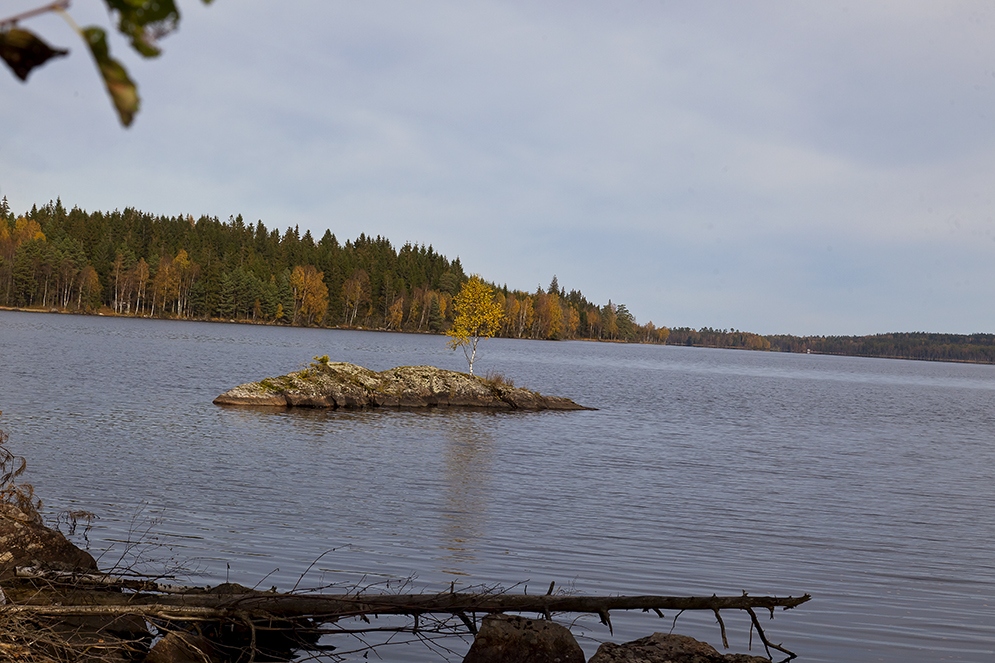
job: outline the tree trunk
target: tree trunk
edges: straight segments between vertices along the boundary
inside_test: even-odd
[[[349,595],[287,594],[250,591],[240,587],[238,593],[223,593],[223,587],[212,590],[192,589],[181,593],[163,594],[87,591],[78,605],[58,605],[24,604],[0,606],[0,612],[21,612],[42,615],[130,614],[186,616],[207,619],[229,616],[235,613],[285,618],[309,617],[319,621],[332,621],[341,617],[383,615],[447,614],[456,615],[471,613],[532,612],[547,614],[554,612],[587,612],[605,616],[610,610],[701,610],[794,608],[812,597],[733,596],[719,597],[526,595],[457,593],[393,595]]]
[[[413,617],[413,625],[389,629],[419,632],[420,615],[441,616],[434,622],[439,628],[453,616],[475,635],[477,613],[537,613],[550,620],[553,613],[594,613],[611,631],[610,610],[652,610],[661,618],[664,611],[709,610],[714,612],[725,642],[726,634],[720,610],[743,610],[749,614],[753,626],[766,648],[779,650],[794,658],[794,653],[767,640],[754,609],[791,609],[808,601],[812,597],[740,596],[683,597],[669,596],[590,596],[554,595],[552,583],[546,595],[510,595],[495,591],[482,593],[394,594],[289,594],[256,591],[230,583],[213,588],[190,588],[117,578],[99,574],[73,574],[18,567],[17,576],[42,580],[29,580],[27,597],[0,605],[0,625],[12,620],[139,617],[179,624],[186,623],[243,624],[253,639],[245,645],[254,652],[256,630],[283,629],[292,634],[313,636],[313,645],[321,633],[333,633],[321,625],[357,617],[369,623],[370,616],[407,615]],[[354,633],[379,630],[375,628],[342,629],[333,632]]]

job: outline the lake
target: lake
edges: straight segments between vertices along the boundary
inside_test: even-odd
[[[122,561],[149,569],[174,568],[191,585],[232,581],[261,588],[327,585],[435,591],[495,586],[543,594],[550,583],[579,594],[812,595],[814,600],[763,623],[769,638],[796,652],[801,663],[853,661],[990,661],[995,649],[995,366],[619,344],[486,339],[480,343],[475,372],[499,371],[519,385],[599,409],[579,412],[375,411],[354,412],[221,408],[210,401],[231,386],[296,370],[319,354],[379,370],[418,363],[465,371],[465,361],[438,336],[79,316],[0,311],[0,427],[10,434],[9,448],[28,459],[28,473],[50,521],[66,509],[85,509],[99,516],[88,534],[90,550],[106,568]],[[613,613],[614,637],[591,616],[578,620],[572,629],[589,656],[603,639],[620,642],[671,629],[675,614]],[[386,646],[379,654],[386,661],[459,661],[469,644],[456,638],[442,644],[456,653],[417,644]],[[674,630],[722,647],[713,615],[683,613]],[[725,615],[732,651],[748,652],[748,616]],[[358,648],[357,641],[341,640],[341,650]],[[753,654],[765,653],[754,637]]]

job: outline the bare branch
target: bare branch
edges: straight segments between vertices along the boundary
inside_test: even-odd
[[[15,25],[20,21],[49,12],[65,10],[70,6],[70,0],[57,0],[47,5],[23,12],[19,14],[6,18],[0,20],[0,27],[11,25]]]

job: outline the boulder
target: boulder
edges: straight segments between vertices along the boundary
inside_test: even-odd
[[[3,583],[4,601],[60,604],[72,600],[79,589],[71,587],[50,586],[47,582],[16,577],[16,567],[29,566],[58,571],[97,572],[97,564],[90,554],[74,545],[59,532],[44,526],[37,512],[23,510],[11,503],[0,503],[0,579]],[[39,617],[31,621],[32,628],[46,637],[37,637],[29,631],[16,633],[16,628],[7,632],[15,644],[25,639],[25,651],[30,652],[29,660],[73,660],[82,663],[130,663],[143,658],[151,640],[144,618],[129,616],[96,616]]]
[[[585,663],[585,658],[583,651],[567,627],[548,620],[532,619],[516,615],[494,614],[485,617],[477,635],[462,663]]]
[[[0,578],[13,575],[17,566],[40,566],[61,571],[96,571],[97,565],[92,556],[74,545],[59,532],[44,526],[36,514],[26,513],[13,504],[0,503]]]
[[[308,368],[287,374],[237,386],[218,396],[213,402],[219,405],[238,405],[350,409],[380,407],[474,407],[513,410],[580,410],[589,409],[565,398],[546,396],[497,381],[489,381],[478,376],[426,366],[409,366],[393,368],[379,373],[353,364],[317,360]]]
[[[654,633],[653,635],[622,644],[603,643],[588,663],[771,663],[769,658],[739,654],[723,655],[709,645],[687,636],[675,634]]]
[[[175,632],[169,633],[155,644],[148,653],[143,663],[213,663],[221,660],[216,651],[215,644],[209,639],[203,636],[192,633],[184,633]]]

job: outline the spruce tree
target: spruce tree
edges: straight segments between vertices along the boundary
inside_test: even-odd
[[[444,323],[443,317],[441,313],[441,308],[437,296],[433,294],[429,315],[429,326],[430,330],[438,332],[441,331]]]

